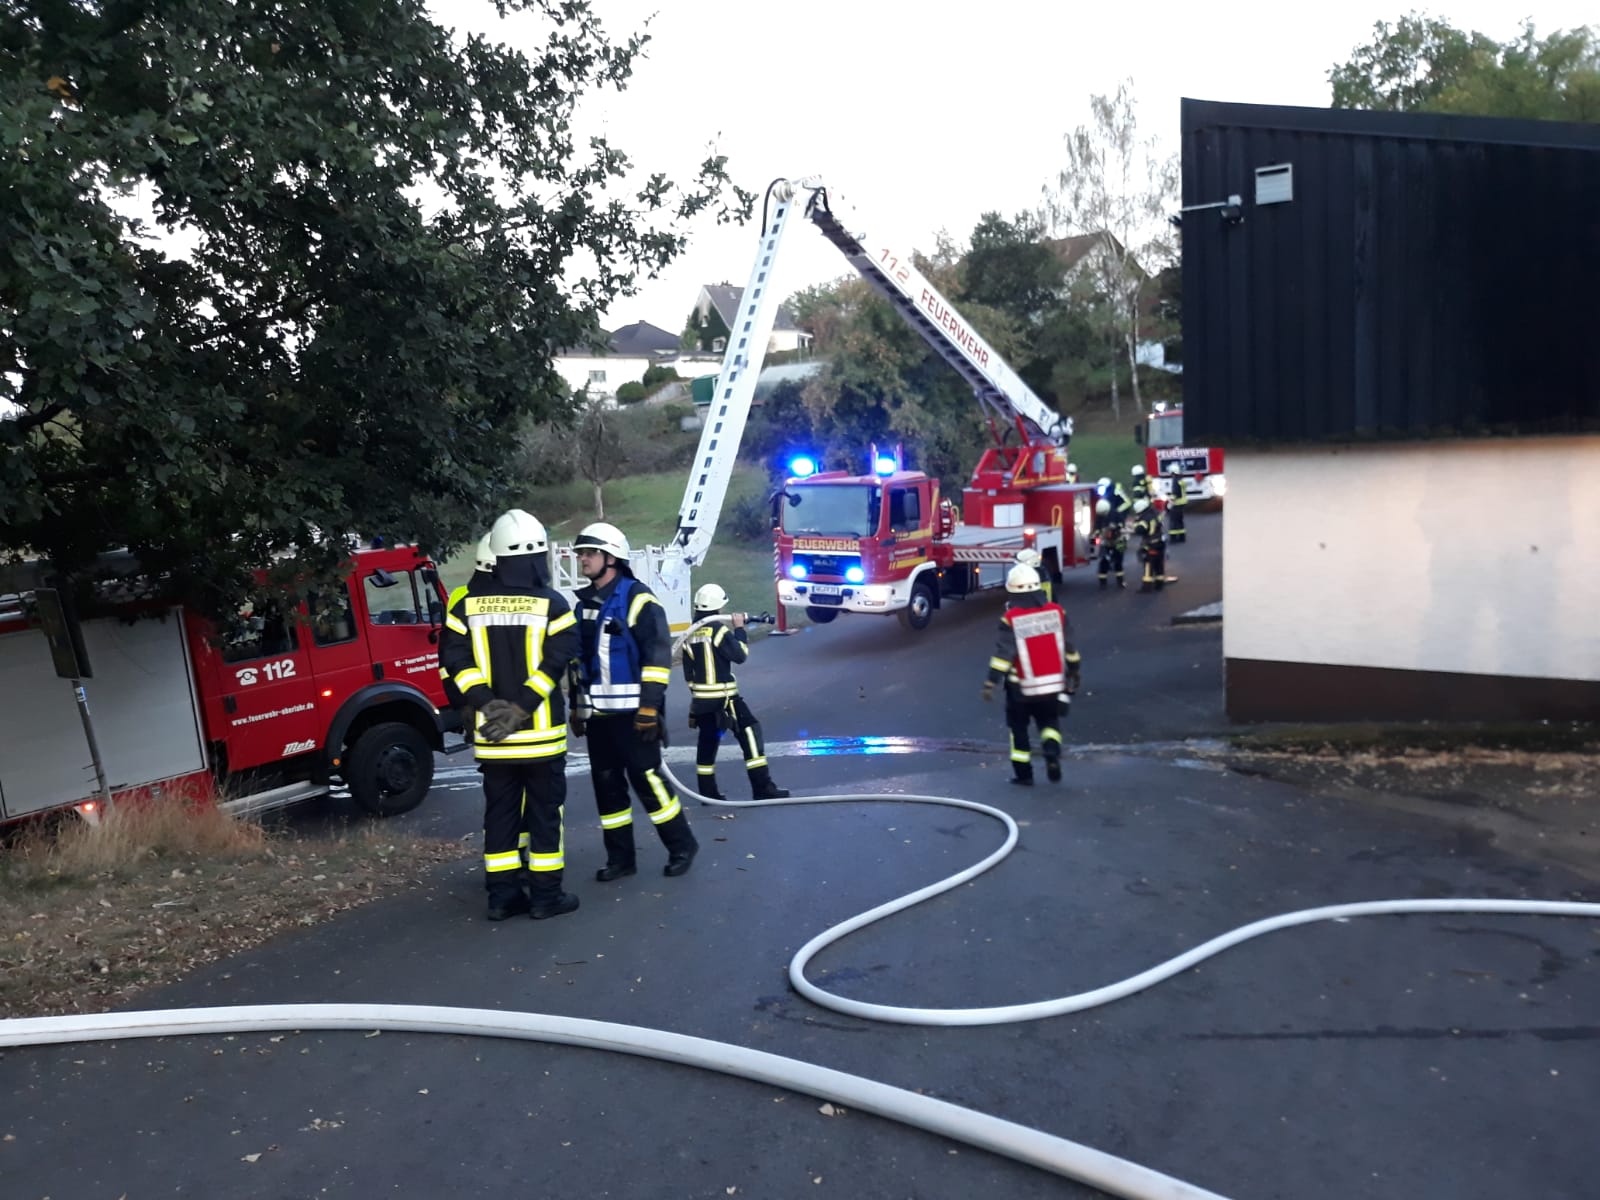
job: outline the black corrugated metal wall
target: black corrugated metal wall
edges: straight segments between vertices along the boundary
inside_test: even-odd
[[[1183,204],[1196,206],[1241,194],[1243,222],[1228,225],[1214,209],[1188,213],[1183,220],[1184,400],[1187,439],[1239,444],[1600,430],[1600,126],[1183,101],[1182,118]],[[1293,201],[1255,206],[1256,167],[1293,164]]]

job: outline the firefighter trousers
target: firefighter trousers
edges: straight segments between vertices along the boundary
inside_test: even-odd
[[[1006,718],[1010,736],[1010,759],[1016,779],[1031,781],[1033,777],[1030,731],[1030,724],[1037,726],[1043,755],[1047,764],[1059,763],[1062,742],[1059,724],[1064,707],[1056,695],[1029,697],[1014,692],[1007,695]]]
[[[1098,564],[1098,577],[1103,587],[1112,571],[1120,584],[1124,578],[1124,561],[1125,547],[1108,544],[1101,549]]]
[[[1168,540],[1172,543],[1181,543],[1186,541],[1185,516],[1185,505],[1170,505],[1167,511],[1168,521]]]
[[[646,811],[669,855],[689,852],[697,844],[677,796],[662,774],[661,742],[644,742],[633,728],[634,713],[595,715],[586,724],[593,787],[609,866],[630,866],[636,864],[630,784]]]
[[[725,700],[717,710],[695,713],[698,735],[696,761],[697,780],[701,784],[710,784],[714,791],[707,795],[715,794],[715,762],[723,728],[731,730],[737,738],[753,790],[759,794],[771,786],[770,773],[765,753],[761,726],[743,697],[737,694]]]
[[[1164,544],[1157,543],[1141,548],[1141,556],[1144,561],[1144,568],[1140,591],[1163,590],[1166,576]]]
[[[537,905],[541,897],[553,897],[561,892],[564,862],[563,812],[566,795],[565,754],[535,759],[486,761],[481,763],[485,801],[484,832],[485,883],[492,902],[513,899],[527,887]]]

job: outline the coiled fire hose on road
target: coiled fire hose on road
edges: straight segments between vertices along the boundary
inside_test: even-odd
[[[1227,1200],[1222,1195],[1069,1140],[917,1093],[814,1064],[720,1042],[636,1026],[543,1014],[449,1007],[376,1004],[246,1006],[0,1020],[0,1047],[203,1034],[317,1030],[373,1030],[514,1038],[634,1054],[724,1073],[814,1096],[916,1127],[1089,1185],[1126,1200]],[[1141,991],[1229,948],[1266,933],[1320,921],[1379,915],[1454,912],[1600,918],[1600,903],[1476,899],[1380,901],[1334,905],[1286,913],[1237,928],[1125,980],[1071,996],[1029,1003],[976,1009],[923,1009],[864,1003],[829,993],[806,980],[805,967],[819,951],[850,933],[971,880],[1007,857],[1018,841],[1018,827],[1008,813],[991,806],[955,798],[887,793],[800,797],[759,801],[712,800],[699,795],[662,767],[679,792],[715,806],[737,809],[806,804],[880,802],[932,804],[976,811],[996,819],[1007,831],[1000,847],[969,868],[833,926],[809,940],[790,961],[789,978],[795,990],[818,1005],[861,1018],[898,1023],[947,1026],[988,1025],[1041,1019],[1094,1008]],[[692,624],[673,646],[673,658],[695,628],[731,618],[720,615]]]

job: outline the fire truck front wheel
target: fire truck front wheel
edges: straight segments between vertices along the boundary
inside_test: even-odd
[[[934,593],[927,583],[919,581],[913,587],[906,607],[899,612],[899,617],[903,625],[913,630],[924,630],[931,622],[935,605]]]
[[[360,808],[374,816],[394,816],[410,811],[420,804],[431,786],[433,771],[433,752],[426,737],[412,725],[397,721],[377,724],[362,732],[347,755],[345,776],[352,797]]]
[[[807,606],[805,611],[808,619],[815,624],[826,624],[836,619],[840,610],[836,608],[827,608],[819,606]]]

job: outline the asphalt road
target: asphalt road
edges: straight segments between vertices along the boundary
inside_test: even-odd
[[[1584,1130],[1600,1085],[1600,921],[1444,914],[1322,923],[1255,940],[1135,996],[1072,1016],[981,1028],[933,1028],[866,1021],[814,1006],[787,987],[789,957],[820,929],[974,862],[1001,843],[1000,824],[971,810],[878,802],[690,813],[704,851],[687,877],[662,879],[663,852],[640,820],[641,874],[606,886],[591,881],[602,856],[584,776],[572,777],[568,882],[584,907],[559,921],[486,924],[474,845],[480,805],[471,768],[457,762],[405,827],[465,839],[466,858],[422,889],[275,942],[147,999],[147,1007],[314,1002],[437,1004],[533,1011],[630,1023],[766,1050],[901,1086],[1085,1143],[1239,1200],[1593,1198],[1600,1153]],[[849,619],[759,644],[742,681],[775,746],[774,775],[797,793],[886,792],[947,795],[1001,805],[1021,824],[1020,849],[991,873],[823,951],[809,977],[843,996],[912,1007],[984,1007],[1069,995],[1120,980],[1237,925],[1289,910],[1351,900],[1418,897],[1593,898],[1575,877],[1510,857],[1447,826],[1196,763],[1180,742],[1223,731],[1219,629],[1169,626],[1174,613],[1218,598],[1219,517],[1201,517],[1172,565],[1182,582],[1159,596],[1097,592],[1092,577],[1070,578],[1064,594],[1084,656],[1085,687],[1067,727],[1073,753],[1062,785],[1008,788],[1001,709],[978,698],[1000,600],[984,596],[940,612],[926,632]],[[5,1051],[0,1057],[0,1196],[18,1198],[503,1196],[820,1198],[1095,1197],[1101,1192],[985,1152],[794,1092],[666,1063],[585,1049],[457,1036],[351,1032],[188,1038]],[[744,782],[724,765],[723,790],[738,799]]]

